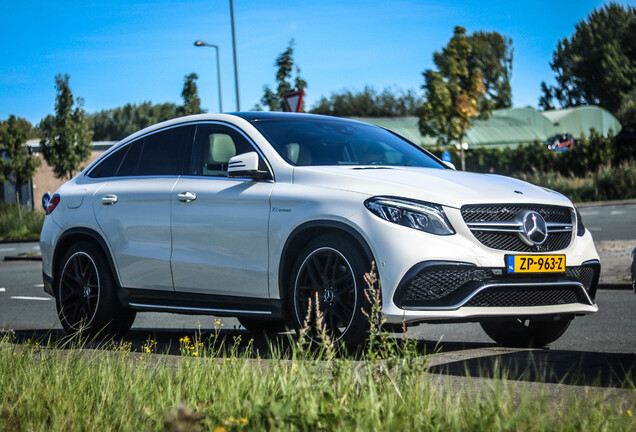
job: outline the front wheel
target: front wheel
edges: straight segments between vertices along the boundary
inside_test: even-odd
[[[571,323],[573,317],[568,317],[552,318],[548,317],[546,318],[539,318],[525,319],[513,318],[493,319],[480,322],[480,325],[489,337],[501,345],[511,347],[541,347],[555,341],[564,334]]]
[[[355,243],[336,235],[326,234],[313,239],[302,249],[291,272],[290,285],[292,289],[293,319],[297,332],[305,326],[309,338],[316,343],[321,343],[320,326],[324,329],[332,342],[342,343],[348,348],[354,350],[368,338],[369,324],[367,315],[371,305],[365,295],[364,286],[364,274],[369,271],[371,266],[365,255]]]
[[[105,256],[100,248],[89,242],[82,241],[71,247],[65,254],[59,267],[55,294],[58,316],[63,327],[69,333],[82,332],[87,335],[105,337],[113,335],[121,335],[130,329],[135,318],[136,312],[126,309],[120,304],[116,294],[116,283]]]

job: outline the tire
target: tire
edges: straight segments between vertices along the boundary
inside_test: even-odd
[[[116,292],[117,286],[106,258],[101,249],[92,243],[85,241],[81,241],[69,248],[64,255],[58,268],[55,294],[58,316],[63,327],[70,335],[81,331],[83,335],[100,337],[119,336],[127,332],[132,325],[136,315],[135,311],[123,307],[120,303]]]
[[[573,318],[571,317],[564,317],[560,318],[534,318],[525,320],[514,318],[494,319],[480,322],[481,327],[491,339],[503,346],[512,347],[542,347],[556,340],[563,335],[569,326]]]
[[[279,320],[268,320],[240,317],[238,320],[243,328],[254,334],[264,334],[262,333],[270,334],[283,332],[287,330],[288,322]]]
[[[370,309],[370,304],[364,293],[364,274],[370,270],[371,265],[365,254],[357,245],[340,236],[332,234],[324,234],[310,241],[301,251],[292,269],[290,277],[292,322],[298,334],[307,321],[309,329],[307,335],[314,343],[320,343],[320,338],[316,329],[316,320],[315,305],[308,316],[310,298],[313,305],[318,300],[320,310],[324,316],[323,323],[332,341],[344,345],[347,349],[354,351],[367,340],[370,326],[366,314]]]

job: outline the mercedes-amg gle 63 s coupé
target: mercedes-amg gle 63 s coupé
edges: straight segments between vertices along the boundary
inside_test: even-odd
[[[425,150],[388,130],[356,121],[316,115],[253,112],[229,114],[205,114],[179,118],[148,127],[119,142],[56,192],[49,203],[41,238],[45,291],[55,297],[59,318],[65,330],[117,335],[129,330],[138,311],[152,311],[237,317],[247,330],[268,331],[314,326],[317,308],[332,339],[353,347],[364,341],[369,329],[365,273],[376,271],[383,315],[388,325],[398,327],[423,322],[479,322],[490,338],[503,345],[542,346],[560,338],[574,317],[596,312],[595,295],[601,265],[592,238],[571,201],[557,192],[504,176],[456,171]]]

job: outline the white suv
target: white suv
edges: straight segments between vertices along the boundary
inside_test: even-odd
[[[591,237],[571,202],[559,193],[507,177],[455,171],[426,151],[386,129],[354,121],[315,115],[252,112],[182,117],[150,127],[125,138],[56,192],[49,205],[41,237],[45,291],[55,297],[60,321],[67,331],[122,333],[131,328],[137,310],[238,317],[247,330],[276,331],[316,319],[308,306],[315,301],[324,315],[324,323],[334,339],[354,347],[365,339],[369,325],[364,312],[369,308],[363,276],[375,265],[381,288],[382,310],[389,326],[429,321],[480,322],[487,334],[502,345],[540,346],[558,339],[575,316],[594,313],[598,309],[594,299],[601,265]]]

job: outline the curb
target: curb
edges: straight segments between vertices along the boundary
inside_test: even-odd
[[[632,292],[633,288],[632,284],[627,282],[623,283],[621,282],[617,282],[619,283],[599,283],[598,287],[596,288],[599,290],[621,290],[619,291],[628,290]]]
[[[6,261],[42,261],[42,257],[41,254],[36,254],[32,255],[10,255],[4,256],[3,260]]]
[[[629,199],[627,200],[607,201],[595,202],[573,203],[578,208],[591,207],[602,206],[612,206],[631,205],[636,204],[636,199]]]
[[[25,243],[38,242],[41,240],[38,238],[32,238],[30,239],[12,239],[0,240],[0,244],[11,243]]]

